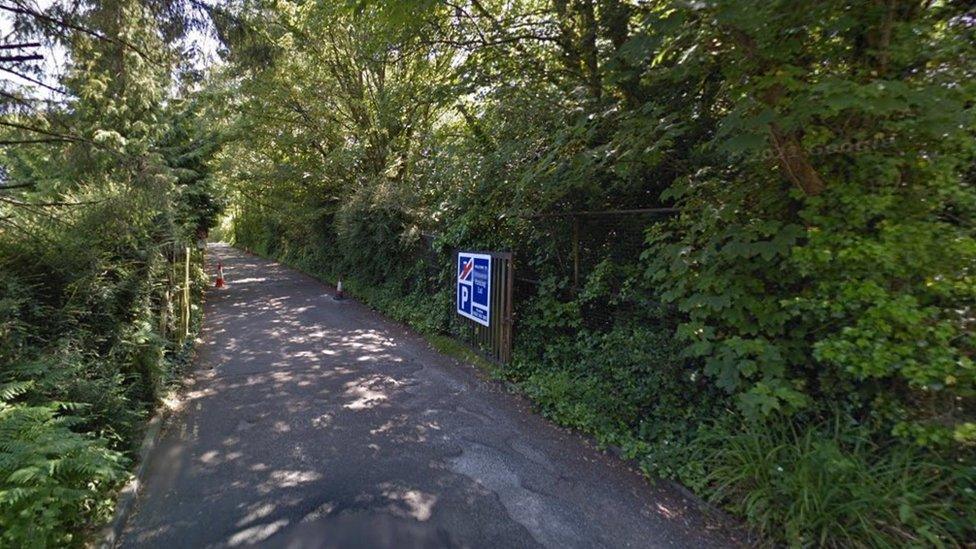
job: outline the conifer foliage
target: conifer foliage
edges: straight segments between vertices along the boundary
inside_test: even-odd
[[[0,547],[80,546],[113,512],[115,490],[128,478],[128,469],[145,421],[187,357],[189,326],[181,319],[178,287],[182,289],[187,245],[192,247],[194,302],[199,297],[199,258],[194,241],[213,224],[219,205],[202,165],[218,141],[199,127],[203,107],[188,94],[190,82],[179,43],[193,20],[182,5],[132,0],[51,3],[43,10],[34,3],[15,0],[0,7],[15,31],[4,39],[9,44],[35,44],[41,58],[0,62],[0,69],[9,76],[0,92],[0,399]]]

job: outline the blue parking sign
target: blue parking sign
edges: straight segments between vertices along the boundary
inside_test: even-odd
[[[456,309],[458,314],[485,326],[490,326],[491,278],[491,255],[468,252],[459,252],[457,258],[457,282]]]

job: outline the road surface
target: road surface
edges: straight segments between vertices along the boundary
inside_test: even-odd
[[[288,268],[223,245],[210,246],[210,261],[222,260],[229,287],[208,292],[202,340],[181,410],[170,418],[149,460],[143,487],[119,543],[125,547],[230,547],[256,544],[272,547],[692,547],[733,545],[729,534],[701,513],[694,502],[666,483],[651,484],[617,459],[597,451],[580,436],[554,426],[533,413],[527,403],[470,367],[433,351],[418,335],[351,300],[333,301],[331,288]]]

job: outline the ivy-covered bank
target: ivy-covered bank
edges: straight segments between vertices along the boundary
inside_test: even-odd
[[[518,383],[548,416],[625,448],[650,474],[672,477],[744,518],[771,542],[799,546],[961,545],[975,540],[976,368],[974,362],[976,164],[973,116],[976,24],[962,2],[822,2],[799,9],[786,1],[647,2],[598,0],[563,2],[374,2],[264,5],[235,11],[239,24],[228,26],[230,65],[213,78],[238,113],[227,129],[238,137],[213,163],[219,178],[233,193],[234,241],[327,278],[337,277],[374,306],[428,333],[456,333],[449,272],[453,249],[511,250],[517,255],[516,359],[502,374]],[[601,216],[592,212],[664,207],[666,215]]]

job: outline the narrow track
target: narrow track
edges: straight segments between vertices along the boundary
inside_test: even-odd
[[[555,427],[531,412],[526,403],[470,368],[431,350],[419,336],[353,301],[334,302],[331,289],[298,272],[219,244],[210,248],[211,260],[222,260],[229,288],[210,291],[200,351],[184,406],[170,421],[150,461],[144,487],[120,544],[127,547],[215,547],[255,544],[276,547],[691,547],[732,545],[731,538],[697,511],[696,504],[665,484],[655,487],[619,461],[595,450],[580,437]]]

